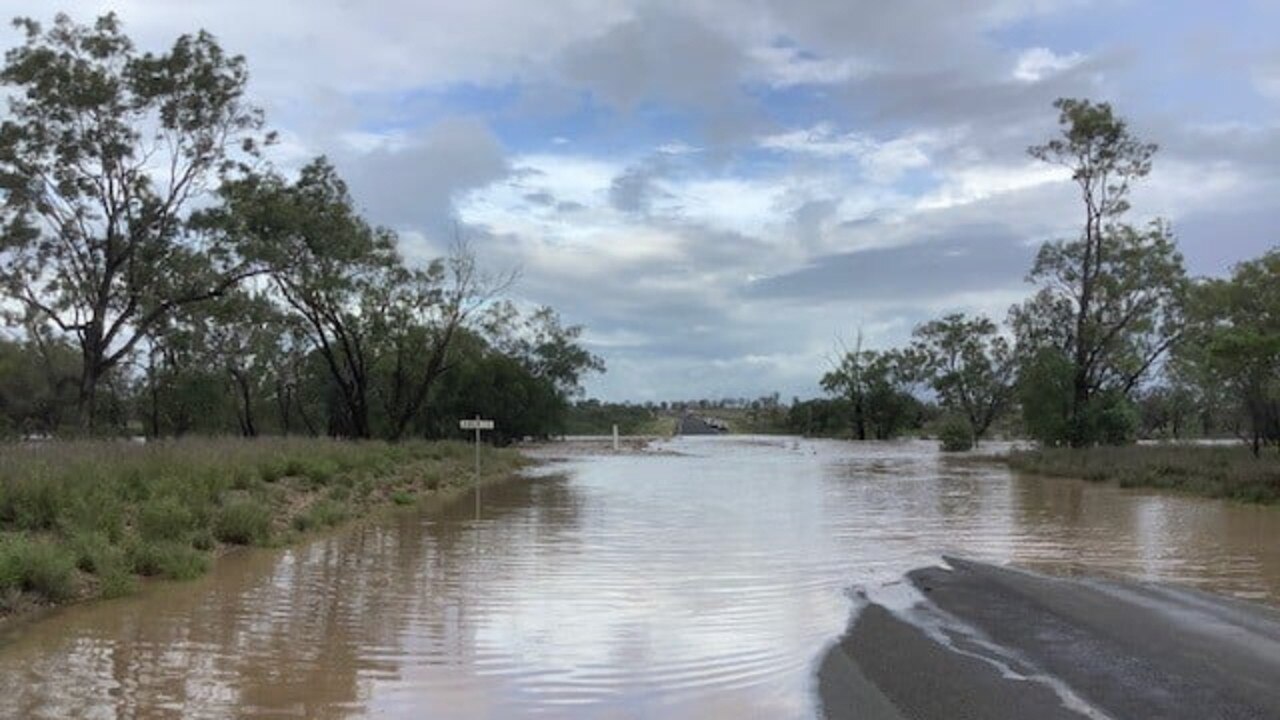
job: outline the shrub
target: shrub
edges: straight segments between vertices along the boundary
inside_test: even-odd
[[[139,509],[137,526],[141,537],[147,540],[176,540],[185,539],[193,530],[194,518],[190,509],[175,498],[166,497],[147,501]]]
[[[9,522],[19,529],[30,530],[44,530],[53,528],[64,499],[61,492],[61,484],[44,472],[38,472],[26,477],[6,479],[3,483],[3,492],[0,492],[0,522]]]
[[[329,527],[340,523],[348,517],[348,509],[344,504],[325,499],[316,502],[305,511],[294,518],[292,523],[295,529],[302,531],[322,527]]]
[[[95,574],[114,564],[119,564],[122,559],[122,551],[110,542],[109,538],[102,533],[89,531],[76,533],[68,541],[67,546],[73,557],[76,565],[82,571]]]
[[[136,577],[128,571],[127,567],[123,566],[100,575],[99,594],[105,598],[123,597],[136,591],[137,587]]]
[[[47,542],[26,540],[21,537],[0,543],[0,590],[17,589],[33,593],[51,601],[65,600],[75,593],[75,560],[71,553],[66,549]]]
[[[264,463],[259,468],[259,474],[263,481],[269,483],[274,483],[286,475],[287,471],[285,463],[277,457]]]
[[[974,445],[974,433],[968,420],[957,416],[949,416],[942,421],[938,429],[938,435],[941,442],[941,447],[944,452],[961,452],[970,450]]]
[[[182,580],[195,578],[207,571],[210,562],[207,555],[185,544],[170,541],[148,542],[135,542],[128,550],[128,558],[133,571],[144,576],[158,576],[170,579]]]
[[[262,504],[248,500],[237,500],[223,507],[216,516],[213,531],[216,538],[227,543],[246,545],[265,543],[269,537],[271,521],[270,510]]]
[[[416,498],[413,494],[405,491],[395,491],[390,497],[394,504],[404,506],[413,504]]]
[[[216,543],[216,539],[208,528],[201,528],[192,537],[191,543],[194,548],[205,551],[212,550]]]

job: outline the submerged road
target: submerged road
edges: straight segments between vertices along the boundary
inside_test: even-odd
[[[819,669],[819,692],[827,718],[915,719],[1088,718],[1280,719],[1280,613],[1268,608],[1195,591],[1160,585],[1055,578],[949,558],[950,568],[926,568],[909,572],[904,583],[862,594],[862,606],[847,633],[825,654]]]

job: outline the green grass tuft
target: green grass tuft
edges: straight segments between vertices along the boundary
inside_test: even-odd
[[[1081,449],[1051,448],[1012,452],[1007,460],[1015,470],[1044,476],[1077,478],[1093,482],[1115,482],[1125,488],[1155,488],[1261,504],[1280,504],[1280,458],[1271,452],[1258,459],[1242,446],[1172,445],[1143,445],[1135,446],[1085,448]]]
[[[176,580],[192,579],[201,575],[208,570],[210,563],[208,555],[186,544],[170,541],[149,542],[139,541],[129,547],[127,555],[131,568],[136,574],[144,576],[156,576]]]
[[[269,508],[261,503],[250,500],[236,500],[223,507],[218,513],[214,522],[213,533],[218,540],[228,543],[242,545],[265,544],[270,537],[271,515]]]
[[[75,558],[68,549],[45,541],[35,541],[19,537],[0,541],[0,591],[17,590],[29,592],[49,601],[55,602],[71,598],[76,591]]]

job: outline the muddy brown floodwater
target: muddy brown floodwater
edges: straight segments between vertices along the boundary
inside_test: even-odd
[[[1059,574],[1084,573],[1181,583],[1274,605],[1280,603],[1280,510],[1066,481],[1014,477],[1003,467],[951,462],[922,441],[865,445],[777,438],[685,438],[661,446],[684,454],[582,456],[554,466],[562,474],[513,482],[487,492],[481,521],[467,501],[441,514],[399,515],[283,551],[254,551],[227,558],[200,581],[151,585],[138,596],[65,609],[0,637],[0,714],[10,717],[267,717],[608,718],[813,717],[813,664],[849,621],[849,586],[880,587],[948,553]]]

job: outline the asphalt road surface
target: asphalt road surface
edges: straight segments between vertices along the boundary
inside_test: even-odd
[[[869,592],[846,635],[827,652],[820,666],[818,689],[826,717],[880,720],[1073,718],[1280,719],[1280,613],[1268,608],[1186,589],[1144,584],[1050,578],[1015,570],[948,558],[949,568],[928,568],[911,571],[900,588]]]

